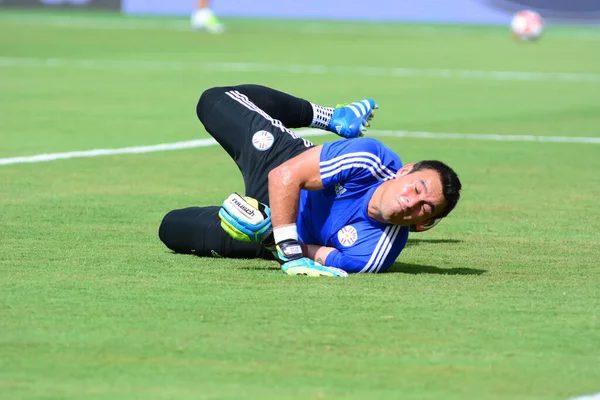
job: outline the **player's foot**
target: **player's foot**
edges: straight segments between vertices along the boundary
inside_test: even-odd
[[[283,272],[289,275],[303,275],[313,277],[323,276],[330,277],[347,277],[348,273],[346,271],[336,268],[323,266],[317,263],[312,262],[310,263],[302,262],[303,259],[285,263],[281,267]]]
[[[431,229],[438,224],[442,220],[441,218],[437,218],[432,222],[428,224],[424,224],[412,225],[410,227],[410,232],[423,232]]]
[[[206,8],[195,11],[192,15],[191,20],[192,28],[196,30],[204,30],[210,33],[214,33],[216,34],[224,32],[225,27],[214,14],[210,9]]]
[[[373,99],[367,98],[366,99],[348,104],[342,105],[337,105],[328,126],[329,130],[345,138],[350,138],[361,137],[366,128],[370,126],[369,121],[374,117],[374,110],[379,108]]]

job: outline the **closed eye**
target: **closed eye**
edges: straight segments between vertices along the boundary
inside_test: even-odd
[[[418,182],[421,186],[418,193],[420,193],[422,191],[426,193],[428,193],[428,189],[426,185],[424,180],[423,179],[419,179]]]

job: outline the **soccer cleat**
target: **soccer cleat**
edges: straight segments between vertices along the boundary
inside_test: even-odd
[[[201,9],[196,11],[192,14],[191,19],[192,28],[196,30],[204,30],[210,33],[218,34],[224,32],[225,27],[210,9]]]
[[[438,224],[443,219],[439,218],[438,218],[433,220],[433,222],[426,224],[411,225],[410,228],[410,232],[423,232],[431,229]]]
[[[369,122],[374,116],[374,110],[379,108],[373,99],[367,98],[366,99],[348,104],[342,105],[337,105],[334,111],[328,127],[329,130],[345,138],[351,138],[362,137],[366,128],[370,126]]]
[[[294,260],[284,263],[281,267],[283,272],[289,275],[303,275],[313,277],[323,276],[330,277],[346,277],[349,275],[346,271],[336,268],[323,266],[307,258],[303,258]]]

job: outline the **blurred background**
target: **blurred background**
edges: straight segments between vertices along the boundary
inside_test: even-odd
[[[541,13],[547,20],[574,23],[597,23],[600,18],[600,0],[453,0],[449,1],[439,0],[398,0],[371,0],[367,5],[341,0],[330,0],[326,1],[312,0],[290,2],[275,0],[243,1],[229,0],[214,0],[209,5],[217,15],[224,17],[249,17],[331,19],[338,20],[408,21],[425,22],[492,24],[506,24],[513,13],[521,9],[533,9]],[[1,0],[0,7],[6,8],[89,9],[120,11],[127,14],[182,15],[190,14],[196,6],[196,0]]]

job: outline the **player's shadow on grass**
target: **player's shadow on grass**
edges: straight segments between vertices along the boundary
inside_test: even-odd
[[[451,244],[460,243],[464,242],[462,240],[452,239],[415,239],[409,238],[406,245],[408,247],[421,245],[434,244]]]
[[[427,274],[450,275],[480,275],[488,271],[480,269],[462,267],[458,268],[442,268],[433,266],[395,262],[385,273],[395,273],[418,274]]]
[[[480,275],[486,272],[487,270],[462,267],[458,268],[442,268],[434,266],[430,266],[414,264],[408,264],[400,262],[396,262],[386,271],[389,273],[425,274],[454,275]],[[410,238],[407,243],[407,247],[426,245],[443,244],[449,244],[462,243],[462,240],[452,239],[430,239]]]
[[[443,268],[432,266],[396,262],[384,273],[395,273],[418,274],[458,275],[480,275],[486,272],[487,270],[462,267],[460,268]],[[258,270],[279,273],[281,273],[281,269],[277,263],[274,262],[267,265],[258,267],[249,267],[247,266],[237,267],[241,270],[250,270],[254,271]]]

